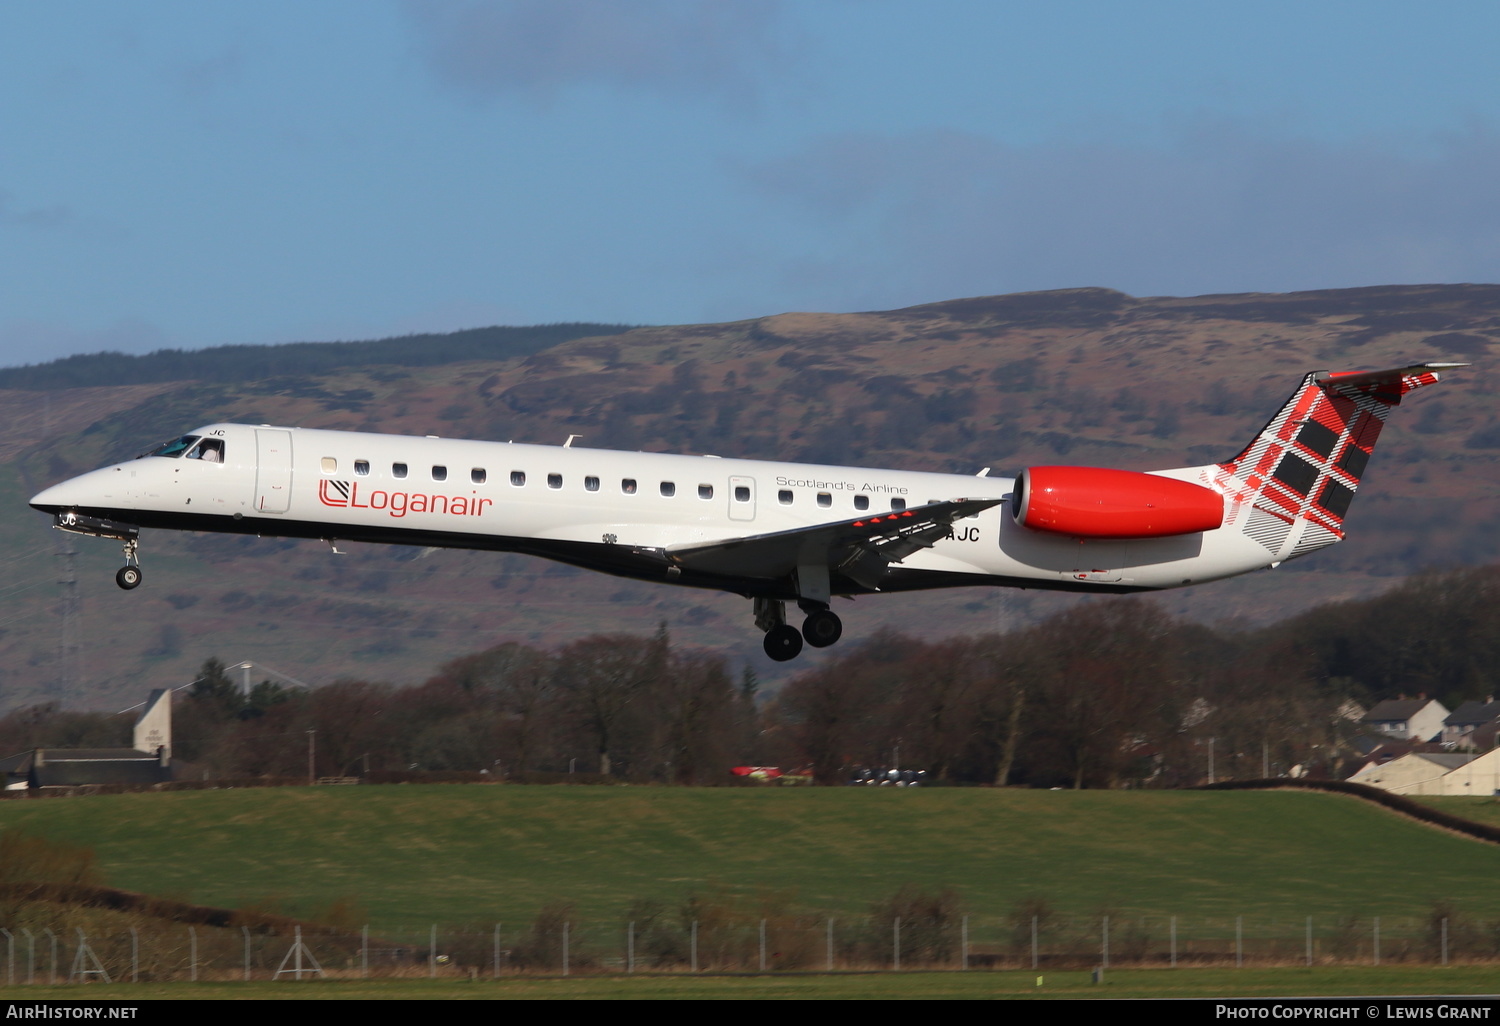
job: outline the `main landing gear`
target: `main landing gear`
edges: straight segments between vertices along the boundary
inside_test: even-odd
[[[842,633],[841,619],[823,604],[805,601],[798,603],[807,614],[800,631],[786,622],[785,601],[758,597],[754,601],[755,622],[765,633],[763,649],[770,658],[777,661],[788,661],[799,655],[805,642],[816,648],[828,647],[838,641]]]
[[[138,538],[127,538],[122,545],[126,561],[126,565],[117,572],[115,579],[118,586],[124,590],[132,590],[140,585],[142,581],[142,571],[139,564],[138,551],[139,547]]]

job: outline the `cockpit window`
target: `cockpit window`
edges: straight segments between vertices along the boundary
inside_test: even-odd
[[[158,456],[174,458],[178,458],[202,436],[192,435],[184,435],[172,441],[164,443],[146,454],[148,456]]]
[[[210,463],[224,463],[224,440],[213,438],[204,438],[187,453],[186,458],[191,459],[198,459]]]

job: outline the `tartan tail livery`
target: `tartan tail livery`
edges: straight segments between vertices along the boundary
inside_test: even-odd
[[[1336,373],[1325,371],[1309,373],[1286,403],[1243,451],[1221,466],[1215,483],[1226,495],[1225,529],[1236,529],[1265,547],[1277,562],[1307,554],[1344,539],[1344,520],[1388,414],[1411,391],[1438,382],[1439,371],[1468,365],[1460,363],[1429,363],[1377,371]]]

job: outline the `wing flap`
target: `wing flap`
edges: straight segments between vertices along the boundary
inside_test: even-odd
[[[755,578],[774,579],[792,574],[799,566],[825,566],[845,572],[863,584],[889,564],[899,562],[944,537],[955,522],[1001,503],[1002,498],[947,500],[909,509],[827,524],[722,541],[670,546],[664,552],[669,563],[696,572]]]

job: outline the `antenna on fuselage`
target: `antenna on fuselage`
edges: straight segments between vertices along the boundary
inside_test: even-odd
[[[571,448],[573,441],[583,436],[579,434],[569,434],[562,448]]]

